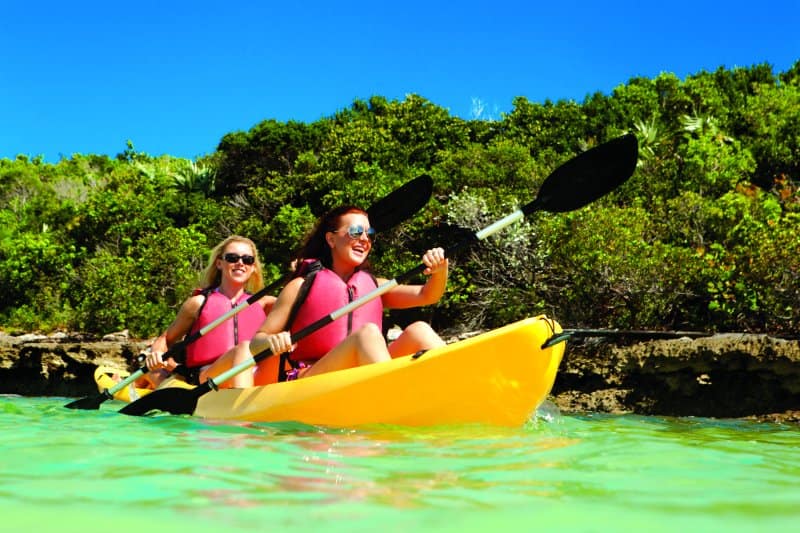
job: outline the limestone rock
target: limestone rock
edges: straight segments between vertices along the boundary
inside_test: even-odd
[[[570,342],[552,392],[560,409],[568,411],[628,412],[651,415],[730,417],[764,416],[800,410],[800,342],[749,334],[725,334],[693,339],[674,339],[639,342],[628,345],[588,338],[585,342]]]
[[[97,392],[93,376],[96,365],[115,366],[122,369],[128,369],[135,364],[137,353],[146,346],[144,342],[135,341],[119,342],[83,340],[75,340],[71,335],[62,335],[50,337],[23,335],[15,336],[0,334],[0,393],[8,393],[24,395],[77,397]]]

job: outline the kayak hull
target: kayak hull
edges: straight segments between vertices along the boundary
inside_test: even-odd
[[[421,426],[477,423],[504,426],[521,426],[550,393],[565,349],[565,341],[545,349],[541,345],[562,329],[557,322],[542,316],[523,320],[489,332],[414,356],[400,357],[387,362],[327,373],[294,381],[243,389],[223,389],[209,392],[199,398],[194,414],[206,418],[266,422],[293,421],[317,425],[344,427],[378,424]]]

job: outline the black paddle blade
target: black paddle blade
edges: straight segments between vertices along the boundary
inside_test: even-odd
[[[133,416],[142,416],[152,411],[159,411],[166,412],[177,415],[183,414],[192,415],[196,409],[198,398],[210,388],[202,385],[194,389],[188,389],[177,387],[172,387],[156,390],[130,403],[118,411],[120,413]],[[198,393],[198,390],[203,390],[203,392]]]
[[[376,202],[366,210],[372,227],[378,232],[384,231],[392,228],[416,214],[420,209],[426,205],[432,194],[433,188],[433,182],[431,177],[427,175],[421,175],[400,187]]]
[[[65,405],[64,408],[87,410],[97,410],[103,402],[104,402],[111,397],[103,394],[99,394],[94,396],[88,396],[71,402]]]
[[[549,175],[540,188],[536,199],[521,209],[527,215],[537,210],[541,210],[555,213],[576,210],[598,199],[612,191],[628,180],[635,170],[638,158],[638,143],[634,134],[628,134],[589,149],[563,164]]]

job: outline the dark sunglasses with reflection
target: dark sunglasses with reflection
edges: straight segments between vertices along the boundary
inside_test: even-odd
[[[346,232],[349,237],[354,240],[358,240],[365,234],[370,241],[373,241],[375,237],[375,229],[371,227],[365,229],[364,226],[359,224],[358,225],[354,224],[346,228]],[[336,230],[337,233],[339,230]]]
[[[226,262],[233,264],[241,260],[243,264],[248,265],[253,265],[255,262],[255,257],[251,255],[241,255],[233,253],[226,253],[222,256]]]

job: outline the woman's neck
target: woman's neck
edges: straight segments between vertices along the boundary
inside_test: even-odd
[[[217,287],[218,292],[225,296],[233,302],[237,301],[240,298],[244,291],[244,285],[233,283],[228,282],[224,279],[221,284]]]
[[[345,265],[340,262],[333,261],[333,266],[331,270],[339,276],[343,280],[344,280],[346,283],[356,270],[356,267],[352,265]]]

